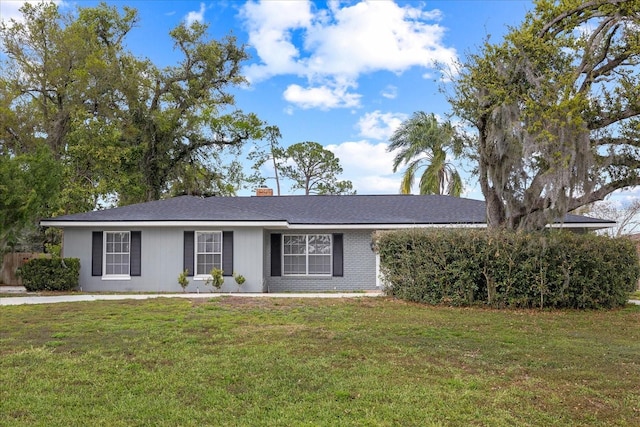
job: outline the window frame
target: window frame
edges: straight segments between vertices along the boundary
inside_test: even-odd
[[[215,255],[219,255],[220,263],[219,267],[216,266],[214,261],[214,268],[218,268],[222,269],[224,264],[223,257],[224,250],[223,252],[224,240],[223,231],[217,230],[211,230],[209,231],[194,231],[194,261],[193,265],[194,271],[194,280],[206,280],[211,278],[210,270],[206,272],[200,273],[198,270],[199,263],[198,262],[198,255],[213,255],[215,260]],[[220,248],[219,252],[215,251],[211,252],[199,252],[198,247],[198,240],[199,236],[207,234],[218,234],[220,243]]]
[[[131,231],[117,230],[111,231],[103,231],[103,271],[102,278],[105,280],[114,280],[131,279],[131,252],[132,246]],[[108,235],[123,234],[128,237],[127,244],[128,242],[128,252],[107,252],[108,244]],[[108,273],[108,255],[123,255],[127,254],[127,273]]]
[[[333,235],[330,233],[304,233],[302,234],[282,234],[281,243],[281,263],[282,267],[281,274],[284,277],[333,277]],[[305,273],[287,273],[287,265],[285,262],[286,257],[299,256],[303,254],[285,254],[287,246],[284,239],[293,237],[304,237],[305,245]],[[309,254],[309,239],[314,236],[317,237],[321,236],[328,239],[327,248],[328,246],[328,253],[318,254]],[[323,273],[309,273],[309,261],[310,257],[328,257],[329,261],[328,266],[328,271]]]

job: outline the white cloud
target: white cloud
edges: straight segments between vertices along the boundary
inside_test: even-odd
[[[370,176],[361,176],[352,180],[355,188],[358,194],[394,194],[399,193],[401,179],[398,177]]]
[[[34,4],[50,2],[46,0],[0,0],[0,21],[8,21],[12,19],[18,22],[23,22],[22,15],[18,10],[26,3]],[[60,6],[60,5],[64,5],[64,2],[60,0],[55,0],[52,2]]]
[[[413,66],[432,68],[436,62],[450,63],[455,57],[455,50],[440,45],[445,29],[437,24],[426,24],[440,14],[427,12],[415,7],[401,7],[390,1],[362,1],[351,6],[336,7],[331,11],[333,20],[326,22],[316,22],[308,29],[305,45],[306,50],[311,52],[308,65],[309,72],[313,74],[344,74],[354,76],[371,71],[386,70],[398,73],[402,72]]]
[[[206,7],[204,3],[200,3],[200,7],[199,11],[190,11],[185,17],[185,24],[190,27],[193,23],[198,22],[202,23],[204,20],[204,16],[206,9]]]
[[[249,1],[241,10],[241,15],[244,19],[249,35],[249,44],[255,48],[264,65],[252,64],[246,68],[245,74],[249,80],[256,81],[266,79],[272,76],[283,74],[304,74],[304,64],[300,62],[300,53],[292,41],[293,33],[296,29],[310,27],[312,17],[310,1],[286,1],[282,2],[270,1],[259,3]]]
[[[340,144],[333,144],[325,146],[326,149],[334,153],[340,159],[340,163],[346,171],[347,169],[358,174],[376,174],[387,175],[393,173],[392,166],[394,154],[387,152],[387,143],[380,143],[374,144],[365,140],[352,142],[344,142]]]
[[[626,206],[632,203],[640,198],[640,185],[631,187],[615,191],[606,200],[616,205],[616,207],[621,207]]]
[[[314,3],[307,1],[250,1],[242,7],[241,14],[249,35],[249,44],[256,49],[260,62],[249,65],[244,71],[249,80],[255,82],[279,75],[291,74],[307,79],[310,93],[319,87],[342,87],[344,81],[355,82],[361,74],[379,71],[388,71],[399,74],[413,67],[432,69],[439,63],[449,66],[456,60],[456,50],[445,46],[442,41],[445,29],[436,22],[441,16],[438,10],[427,11],[422,4],[415,3],[402,7],[391,1],[362,0],[354,4],[330,1],[328,9],[317,9]],[[349,102],[338,102],[333,104],[318,104],[318,108],[352,107]],[[382,96],[393,97],[395,91],[388,88]],[[301,104],[307,109],[310,105],[303,96]],[[295,90],[301,94],[303,89],[299,86]]]
[[[348,87],[336,87],[323,86],[304,88],[296,84],[288,86],[283,95],[286,100],[304,109],[317,108],[324,110],[334,108],[355,107],[359,106],[360,95],[348,92]]]
[[[388,86],[384,88],[381,92],[381,94],[384,98],[391,99],[395,99],[397,96],[397,87],[392,85],[388,85]]]
[[[339,160],[343,170],[342,179],[351,180],[358,193],[362,194],[385,193],[397,193],[400,186],[400,176],[393,173],[392,166],[394,153],[387,153],[387,143],[380,143],[374,144],[365,140],[326,145],[326,149],[334,153]]]
[[[380,140],[388,140],[393,133],[408,116],[403,113],[383,113],[377,110],[366,114],[360,118],[357,124],[360,135],[369,138]]]

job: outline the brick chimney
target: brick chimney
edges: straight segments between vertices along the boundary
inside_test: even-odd
[[[256,189],[256,196],[258,197],[269,196],[273,196],[273,189],[265,187],[261,187]]]

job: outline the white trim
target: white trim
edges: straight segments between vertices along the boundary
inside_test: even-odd
[[[380,271],[380,254],[377,252],[375,252],[375,275],[376,273],[375,283],[377,288],[381,288],[382,284],[382,279]]]
[[[362,224],[290,224],[285,221],[277,222],[225,222],[203,221],[129,221],[125,222],[109,221],[96,222],[44,220],[39,224],[46,227],[84,227],[89,228],[108,227],[175,227],[192,228],[215,227],[219,228],[238,227],[262,227],[269,230],[293,230],[316,229],[320,230],[335,229],[393,229],[416,228],[487,228],[485,223],[478,224],[466,223],[456,224],[452,223],[438,224],[427,223],[403,224],[380,223]]]
[[[220,235],[220,252],[203,252],[200,254],[209,254],[214,255],[214,259],[216,254],[220,254],[220,270],[223,266],[223,258],[224,250],[223,246],[224,242],[224,236],[222,230],[195,230],[194,233],[194,277],[205,277],[210,279],[212,276],[208,273],[198,273],[198,254],[201,252],[198,252],[198,235],[205,234],[211,234],[215,233]],[[215,265],[213,268],[217,268]]]
[[[330,233],[304,233],[300,234],[281,234],[281,248],[282,248],[280,256],[282,265],[281,272],[281,277],[296,277],[300,278],[307,277],[313,278],[314,277],[333,277],[333,235]],[[284,240],[286,236],[292,237],[293,236],[301,236],[305,237],[305,267],[306,273],[285,274],[285,245]],[[309,246],[309,236],[329,236],[329,247],[330,251],[329,254],[309,254],[308,248]],[[329,273],[309,273],[309,256],[329,256],[330,263],[329,266]],[[290,254],[287,256],[299,256],[302,254]]]
[[[382,230],[401,229],[424,228],[438,228],[447,229],[451,228],[462,229],[474,228],[479,229],[484,229],[488,227],[486,223],[477,224],[475,223],[460,223],[430,224],[417,223],[415,224],[293,224],[288,227],[289,230],[342,230],[346,229],[350,230],[367,229]],[[548,228],[587,228],[600,229],[614,227],[614,223],[558,223],[545,226]]]
[[[364,229],[368,230],[389,229],[431,228],[486,228],[487,224],[423,224],[419,223],[411,224],[379,224],[374,223],[370,224],[295,224],[289,225],[288,229],[293,230],[343,230]]]
[[[547,224],[545,228],[593,228],[598,229],[609,228],[615,226],[617,222],[612,222],[610,223],[561,223]]]
[[[242,227],[266,227],[275,229],[280,228],[287,229],[289,224],[285,221],[275,221],[271,222],[267,221],[151,221],[61,221],[54,220],[44,220],[40,222],[40,226],[51,227],[85,227],[102,228],[117,227],[121,228],[150,227],[169,227],[200,228],[215,227],[219,228]]]
[[[131,268],[131,231],[119,230],[103,230],[103,241],[102,264],[103,272],[102,276],[103,280],[130,280],[131,276],[130,274]],[[107,274],[107,234],[117,234],[119,233],[128,235],[128,243],[129,247],[128,256],[128,264],[129,274]],[[117,254],[124,254],[121,252]]]
[[[338,230],[379,229],[439,228],[487,228],[487,223],[445,223],[441,224],[427,223],[403,224],[379,224],[375,223],[367,224],[290,224],[285,221],[266,222],[262,221],[232,221],[228,222],[212,221],[102,221],[98,222],[42,220],[39,225],[46,227],[74,227],[97,228],[124,227],[130,228],[151,227],[177,227],[188,228],[221,227],[225,228],[236,227],[260,227],[272,230],[282,229],[287,230],[325,230],[329,229]],[[613,227],[616,222],[598,223],[557,223],[546,226],[552,228],[579,228],[600,229]]]
[[[106,281],[114,281],[127,280],[131,280],[131,276],[129,275],[108,275],[104,276],[104,274],[101,278],[101,280]]]

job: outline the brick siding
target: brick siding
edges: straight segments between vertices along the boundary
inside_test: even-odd
[[[346,230],[296,230],[295,234],[343,233],[343,256],[344,273],[343,277],[272,277],[270,270],[270,248],[267,244],[265,250],[266,257],[264,261],[266,288],[267,292],[310,292],[376,290],[376,275],[375,254],[371,248],[373,230],[350,231]],[[269,231],[264,241],[269,243]]]

